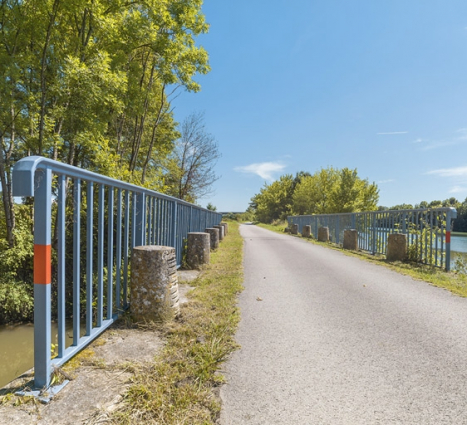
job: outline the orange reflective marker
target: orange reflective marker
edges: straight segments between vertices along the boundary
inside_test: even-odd
[[[51,245],[42,245],[34,244],[34,284],[51,284]]]

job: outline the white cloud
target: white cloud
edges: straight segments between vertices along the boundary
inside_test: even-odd
[[[449,193],[458,193],[467,192],[467,187],[457,186],[453,186],[449,191]]]
[[[398,131],[394,132],[382,132],[376,134],[378,135],[391,135],[406,134],[409,132],[407,131]]]
[[[467,140],[467,128],[463,128],[456,130],[458,131],[456,132],[462,134],[456,139],[461,140]]]
[[[426,174],[430,174],[437,175],[444,177],[467,177],[467,166],[465,167],[458,167],[442,169],[433,170],[426,173]]]
[[[424,141],[422,138],[419,138],[414,141],[412,142],[415,143],[420,143]]]
[[[245,173],[255,174],[263,178],[263,179],[271,181],[274,180],[273,173],[281,172],[286,166],[278,162],[265,162],[261,163],[255,163],[245,166],[239,166],[234,168],[234,171]]]
[[[392,179],[388,179],[384,180],[381,180],[376,183],[381,184],[382,184],[394,182],[396,180]]]

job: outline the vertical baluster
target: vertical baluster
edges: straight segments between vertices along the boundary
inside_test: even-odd
[[[103,280],[104,258],[104,218],[105,206],[104,185],[100,184],[98,194],[98,252],[97,250],[98,258],[98,276],[97,299],[97,327],[101,327],[103,319]]]
[[[132,213],[131,234],[131,247],[132,251],[135,246],[136,242],[136,235],[137,227],[136,223],[137,209],[137,194],[133,192],[132,201]]]
[[[156,217],[156,199],[155,195],[152,199],[152,243],[153,245],[157,245],[156,238],[156,224],[157,226]]]
[[[125,200],[124,231],[124,251],[123,255],[124,259],[123,278],[123,305],[126,310],[128,304],[127,300],[128,290],[128,276],[129,244],[130,242],[129,237],[130,223],[129,225],[130,211],[130,194],[128,190],[125,191]]]
[[[93,301],[93,198],[94,194],[93,189],[93,182],[87,182],[87,226],[86,239],[87,243],[86,262],[86,335],[91,335],[93,324],[93,309],[92,305]]]
[[[122,252],[122,190],[118,188],[117,197],[117,213],[116,236],[116,287],[115,294],[116,298],[115,303],[117,311],[121,310],[121,274]]]
[[[114,188],[110,186],[108,188],[108,227],[107,250],[107,271],[108,269],[107,278],[107,320],[111,319],[113,315],[113,239],[114,217]]]
[[[80,220],[81,194],[81,179],[75,179],[74,186],[74,215],[73,238],[73,345],[76,346],[79,344],[80,332],[80,272],[81,268],[80,261],[80,229],[81,225]]]

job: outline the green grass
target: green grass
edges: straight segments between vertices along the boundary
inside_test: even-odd
[[[130,424],[143,423],[168,424],[215,424],[220,412],[220,404],[216,391],[225,378],[219,373],[220,364],[237,348],[234,337],[240,317],[237,305],[237,295],[242,290],[243,274],[242,258],[243,250],[243,241],[238,230],[238,223],[229,221],[229,234],[221,243],[220,248],[211,255],[211,263],[197,280],[189,285],[197,287],[192,293],[191,302],[181,306],[181,317],[163,326],[167,339],[167,343],[152,365],[145,367],[135,365],[133,383],[124,397],[124,408],[115,413],[112,419],[114,423]]]
[[[412,278],[425,281],[435,286],[449,290],[453,293],[463,297],[467,297],[467,275],[463,273],[451,272],[447,272],[439,268],[431,266],[410,262],[388,262],[384,256],[372,255],[361,251],[357,252],[344,250],[340,247],[334,244],[328,243],[322,243],[312,239],[307,239],[309,242],[329,248],[341,251],[347,255],[357,257],[366,261],[386,267],[405,275],[411,276]],[[286,221],[276,224],[264,224],[262,223],[256,224],[260,227],[283,234],[284,230],[287,225]],[[460,259],[461,265],[464,264],[464,270],[467,270],[467,259]],[[299,236],[291,236],[292,237],[301,237]]]

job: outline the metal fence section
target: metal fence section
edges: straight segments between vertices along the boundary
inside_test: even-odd
[[[188,233],[201,231],[220,223],[222,215],[156,192],[38,156],[32,156],[20,160],[13,169],[13,196],[34,197],[34,348],[35,388],[49,387],[52,368],[64,363],[105,330],[128,306],[128,289],[131,252],[133,247],[150,244],[176,247],[177,265],[181,264],[184,241]],[[57,357],[51,358],[51,340],[52,302],[57,308],[58,338]],[[73,343],[66,347],[66,320],[72,316]],[[56,290],[56,299],[52,299],[52,284]]]
[[[343,232],[347,229],[356,229],[358,233],[358,245],[359,249],[375,254],[386,255],[388,235],[392,233],[403,233],[407,235],[407,245],[409,259],[422,263],[450,270],[450,252],[452,221],[458,216],[455,208],[438,208],[430,209],[394,210],[353,213],[292,216],[288,217],[289,226],[297,223],[300,232],[304,225],[310,225],[313,233],[317,237],[319,227],[329,227],[331,241],[339,244],[343,239]]]

